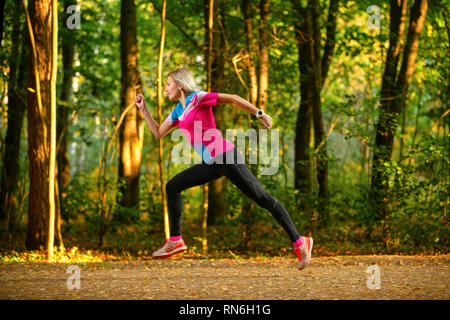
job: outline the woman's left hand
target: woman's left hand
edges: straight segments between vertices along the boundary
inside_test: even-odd
[[[267,129],[271,129],[272,125],[272,118],[266,114],[265,113],[262,117],[258,118],[263,124]]]

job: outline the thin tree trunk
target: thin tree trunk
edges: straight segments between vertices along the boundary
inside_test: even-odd
[[[60,249],[64,249],[64,244],[61,229],[61,210],[60,206],[61,202],[61,196],[60,192],[58,179],[56,179],[55,182],[55,207],[56,211],[55,220],[55,238],[56,246]]]
[[[179,18],[176,14],[172,15],[168,15],[166,11],[165,18],[166,20],[170,22],[173,26],[177,28],[186,39],[188,44],[193,46],[196,50],[201,51],[204,49],[200,42],[195,39],[187,32],[189,29],[186,24],[182,24],[183,20]],[[160,8],[157,4],[155,0],[150,0],[150,1],[153,5],[154,9],[160,14],[162,14],[162,8]],[[172,14],[174,13],[172,10]]]
[[[401,131],[401,137],[399,151],[399,163],[400,165],[403,161],[403,152],[406,136],[406,131],[405,133],[407,119],[406,110],[406,108],[405,107],[402,111]]]
[[[224,15],[226,11],[224,0],[214,6],[213,5],[214,18],[213,25],[218,27],[213,27],[213,45],[211,71],[211,92],[222,92],[226,89],[224,83],[225,57],[224,59],[225,47],[224,35],[225,29],[225,19]],[[222,218],[225,214],[226,209],[225,200],[223,196],[226,179],[224,177],[208,182],[208,202],[207,225],[213,225],[217,223],[217,219]],[[221,106],[218,108],[212,108],[216,126],[223,136],[225,136],[224,115],[225,106]],[[221,29],[217,26],[221,24]]]
[[[258,66],[258,75],[255,65],[254,57],[257,57],[257,67],[261,61],[260,56],[260,48],[259,43],[255,45],[253,38],[253,14],[251,0],[243,0],[242,3],[244,19],[244,27],[246,36],[247,68],[248,76],[250,84],[249,89],[249,102],[258,107],[259,87],[259,83],[258,81],[260,70]],[[248,244],[249,240],[248,235],[251,235],[250,229],[254,221],[254,216],[252,213],[254,209],[254,202],[245,197],[241,212],[243,224],[243,242]],[[249,164],[250,145],[245,151],[244,158],[245,156],[245,162],[248,163],[249,170],[257,177],[257,168],[254,164]],[[254,121],[254,117],[250,114],[247,114],[248,128],[256,129]]]
[[[417,56],[419,41],[419,37],[423,27],[428,7],[427,0],[416,0],[411,10],[411,18],[404,50],[402,63],[397,83],[397,86],[400,90],[401,96],[395,100],[394,111],[400,113],[406,106],[409,85],[415,68],[415,60]]]
[[[418,130],[419,121],[420,117],[421,102],[422,98],[423,87],[420,87],[419,92],[417,110],[417,114],[416,114],[414,130],[412,141],[411,145],[412,145],[413,149],[415,146],[415,142]]]
[[[372,87],[373,67],[369,67],[369,70],[366,81],[367,83],[365,97],[365,101],[367,104],[367,110],[364,122],[366,132],[370,131],[369,122],[371,113],[372,101]],[[368,143],[367,141],[363,141],[362,153],[361,176],[361,184],[364,185],[366,184],[367,180],[363,180],[366,179],[370,176],[368,170],[370,163]]]
[[[56,86],[57,76],[58,54],[58,11],[57,0],[52,0],[52,50],[50,88],[51,97],[50,98],[50,147],[49,170],[49,214],[48,225],[47,248],[47,259],[51,260],[53,256],[54,237],[55,225],[55,178],[56,156]]]
[[[334,53],[335,43],[335,35],[336,31],[337,19],[337,15],[339,7],[339,0],[330,0],[329,11],[327,20],[326,31],[327,36],[324,47],[324,52],[322,57],[321,68],[321,88],[322,88],[327,77],[332,58]]]
[[[248,58],[247,68],[250,84],[249,102],[255,105],[257,104],[258,90],[258,85],[257,78],[254,61],[253,60],[256,55],[255,47],[253,41],[253,30],[252,19],[253,17],[250,4],[250,0],[243,0],[242,5],[244,17],[244,24],[246,39],[246,43]],[[251,118],[249,114],[249,121]]]
[[[253,105],[257,105],[258,99],[258,79],[257,77],[254,59],[258,54],[253,41],[253,22],[252,24],[253,17],[251,5],[250,0],[242,0],[243,13],[244,17],[244,26],[246,38],[247,64],[247,69],[249,81],[250,83],[248,97],[249,102],[253,104]],[[253,119],[251,114],[247,114],[248,128],[252,128]],[[249,155],[249,151],[247,148],[245,151],[245,161],[247,162]],[[249,167],[252,172],[256,171],[251,164]],[[248,211],[245,207],[244,211]]]
[[[206,90],[210,93],[212,86],[212,71],[213,37],[214,15],[214,0],[205,0],[205,8],[206,38],[206,45],[207,43],[206,52],[207,80],[206,86],[207,86]],[[206,255],[208,250],[207,241],[207,221],[209,202],[208,204],[209,184],[207,183],[203,185],[202,213],[202,250],[204,255]]]
[[[268,53],[269,43],[269,31],[268,27],[269,11],[270,4],[268,0],[260,0],[259,5],[258,41],[256,46],[251,42],[253,37],[252,33],[251,7],[251,3],[243,3],[244,7],[244,21],[245,27],[248,31],[247,36],[247,49],[250,54],[249,62],[250,94],[251,101],[254,101],[259,109],[266,110],[268,92],[269,74],[268,70],[269,66],[269,57]],[[247,246],[251,242],[252,228],[255,222],[255,215],[252,213],[255,207],[255,202],[246,197],[242,208],[243,224],[243,240]],[[253,116],[248,114],[249,128],[257,129]],[[257,73],[255,77],[252,56],[256,53],[258,61],[256,69]],[[257,166],[248,164],[250,170],[256,176],[258,175]],[[256,144],[256,153],[259,157],[259,142],[257,139]],[[249,146],[246,156],[247,157],[251,151]],[[254,96],[255,92],[257,93],[256,100]],[[255,46],[257,50],[255,53]]]
[[[268,69],[269,65],[268,66],[269,57],[268,53],[269,43],[268,45],[269,37],[268,23],[269,13],[269,0],[261,0],[260,4],[259,37],[258,46],[259,47],[258,58],[258,96],[257,105],[259,109],[266,110],[266,106],[267,102],[269,77]]]
[[[57,127],[57,180],[59,200],[59,206],[56,215],[57,244],[59,247],[63,247],[62,237],[58,240],[61,226],[66,194],[66,189],[70,181],[70,170],[68,153],[67,148],[67,137],[66,133],[70,124],[69,117],[70,108],[68,106],[71,101],[73,78],[73,69],[74,47],[75,40],[74,37],[74,32],[64,28],[61,30],[63,77],[60,98],[61,103],[58,108]],[[73,1],[69,0],[65,0],[64,5],[65,11],[68,6],[73,4]]]
[[[163,82],[162,75],[163,59],[165,36],[166,5],[166,0],[164,0],[162,5],[161,16],[161,30],[159,51],[157,71],[158,75],[157,82],[157,103],[158,123],[161,123],[163,119],[162,114],[163,95],[162,90],[162,86]],[[166,200],[166,195],[165,190],[163,160],[163,148],[162,139],[158,139],[158,165],[160,181],[162,202],[163,206],[163,211],[164,225],[165,237],[167,241],[170,236],[169,216],[168,211]]]
[[[0,4],[0,43],[2,42],[3,38],[3,28],[4,10],[6,1],[1,1]]]

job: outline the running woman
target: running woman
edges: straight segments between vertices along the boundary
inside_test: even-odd
[[[264,189],[261,184],[247,167],[243,157],[235,145],[222,138],[220,131],[216,127],[212,107],[221,104],[235,105],[257,117],[268,130],[273,126],[271,117],[238,95],[207,92],[199,90],[191,73],[185,68],[180,68],[170,72],[166,80],[165,92],[170,101],[179,101],[161,125],[157,124],[150,114],[146,106],[145,99],[141,94],[136,95],[135,103],[142,113],[147,124],[157,139],[164,137],[172,128],[179,127],[189,140],[194,149],[202,158],[202,163],[198,163],[174,176],[166,185],[168,203],[170,230],[170,237],[161,249],[153,253],[154,258],[167,258],[175,254],[185,251],[187,247],[181,236],[182,191],[225,176],[238,188],[260,206],[268,210],[289,235],[298,259],[298,269],[302,270],[310,263],[313,238],[300,236],[295,227],[288,213],[281,203]]]

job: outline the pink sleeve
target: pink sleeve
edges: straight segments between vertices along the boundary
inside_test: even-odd
[[[201,108],[203,107],[207,107],[217,105],[218,93],[203,92],[199,92],[197,95],[197,106]]]

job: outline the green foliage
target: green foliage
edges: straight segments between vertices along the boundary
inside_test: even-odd
[[[70,236],[78,236],[83,235],[90,245],[98,246],[99,240],[99,233],[101,228],[111,229],[114,230],[117,226],[117,220],[113,219],[113,214],[123,215],[125,211],[128,215],[130,212],[118,206],[116,197],[117,191],[124,182],[119,182],[115,179],[104,179],[93,176],[81,175],[76,179],[72,179],[68,188],[65,209],[62,214],[64,219],[70,223],[64,225],[64,233]],[[104,199],[100,187],[102,183],[107,186],[105,193],[106,197]]]
[[[397,120],[394,151],[391,159],[382,164],[382,171],[388,178],[389,215],[380,222],[368,200],[376,124],[380,118],[380,88],[389,37],[389,2],[357,1],[342,1],[337,18],[336,45],[327,79],[322,90],[322,111],[325,133],[337,122],[326,141],[328,167],[329,197],[326,204],[317,198],[318,188],[315,178],[311,196],[302,195],[294,187],[294,147],[298,110],[300,101],[298,59],[294,27],[295,15],[290,3],[275,0],[271,3],[269,19],[269,80],[267,112],[273,119],[273,129],[280,129],[280,171],[274,176],[258,176],[265,189],[284,205],[302,235],[313,231],[317,250],[324,254],[336,253],[423,252],[448,252],[449,162],[449,114],[430,129],[449,107],[449,42],[446,22],[439,3],[431,3],[421,38],[414,72],[407,98],[406,121]],[[67,245],[90,248],[98,246],[100,228],[106,228],[102,249],[147,253],[161,246],[164,238],[161,190],[158,169],[157,141],[147,127],[145,132],[141,173],[139,207],[124,208],[117,205],[122,182],[117,181],[117,139],[111,135],[120,115],[121,68],[120,61],[120,1],[107,0],[103,1],[83,0],[81,14],[81,29],[68,31],[64,26],[65,13],[61,12],[61,37],[70,38],[75,45],[73,101],[58,107],[70,108],[72,122],[66,134],[71,172],[71,177],[63,207],[63,236]],[[224,216],[207,230],[210,251],[232,252],[253,250],[263,253],[277,254],[290,247],[289,239],[270,213],[256,205],[251,212],[242,212],[247,197],[230,183],[223,195],[227,208]],[[184,65],[190,67],[203,90],[205,79],[203,0],[187,1],[168,1],[163,78],[174,68]],[[136,0],[139,61],[138,65],[150,112],[156,120],[156,71],[161,18],[151,1]],[[224,92],[237,94],[248,99],[249,91],[246,60],[242,59],[234,67],[233,58],[244,56],[246,48],[242,9],[233,2],[225,2],[224,46],[226,63]],[[202,188],[184,191],[183,236],[200,250]],[[11,55],[11,32],[12,10],[6,10],[5,38],[0,53],[1,151],[6,133],[8,111],[5,99]],[[248,129],[248,115],[234,106],[224,106],[224,127]],[[168,155],[174,143],[167,136],[164,141],[164,156],[165,182],[188,166],[171,164]],[[381,10],[381,30],[368,30],[366,23],[368,17],[367,6],[377,4]],[[2,261],[40,261],[40,254],[24,257],[12,252],[1,256]],[[24,130],[21,151],[21,181],[25,179],[27,170],[26,130]],[[324,42],[329,1],[321,1],[322,51]],[[258,39],[258,5],[252,1],[254,39]],[[310,143],[311,165],[326,156],[322,151],[314,153],[316,147]],[[389,232],[389,247],[384,249],[379,236],[387,224]],[[161,114],[165,118],[175,105],[165,100]],[[405,133],[401,158],[399,152],[403,128]],[[104,149],[111,142],[110,154],[104,159]],[[62,70],[58,71],[58,90],[62,82]],[[107,169],[104,177],[100,167],[106,163]],[[24,199],[23,212],[28,209]],[[163,1],[155,1],[157,8]]]
[[[98,262],[102,262],[102,259],[97,256],[90,250],[84,251],[80,251],[77,247],[73,247],[69,249],[63,249],[55,248],[54,253],[51,262],[66,263],[75,263]],[[10,251],[0,252],[0,262],[4,263],[25,262],[49,262],[45,251],[20,252],[13,250]]]

